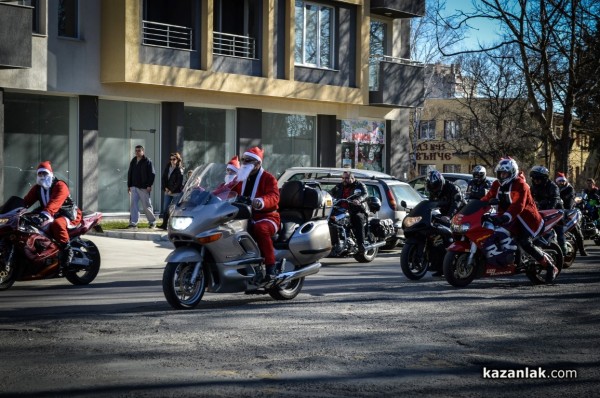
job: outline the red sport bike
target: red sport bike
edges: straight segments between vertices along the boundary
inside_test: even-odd
[[[35,223],[34,218],[35,213],[28,213],[22,198],[13,196],[5,204],[0,207],[0,290],[7,290],[17,281],[23,281],[47,279],[59,277],[64,277],[71,283],[75,285],[83,285],[88,284],[94,280],[100,269],[100,254],[96,244],[81,237],[92,228],[101,229],[98,224],[102,217],[101,213],[84,214],[80,224],[69,230],[70,242],[73,252],[72,261],[64,272],[60,274],[58,261],[59,245]]]
[[[523,273],[535,284],[545,284],[545,268],[541,267],[534,258],[521,249],[508,230],[500,226],[495,226],[492,221],[494,211],[493,202],[485,202],[478,200],[471,200],[453,217],[451,226],[454,241],[447,249],[443,264],[444,275],[449,284],[456,287],[464,287],[468,285],[476,278],[502,276],[510,276]],[[561,271],[563,264],[563,255],[560,247],[556,242],[552,228],[564,217],[561,210],[546,210],[540,212],[544,220],[544,227],[542,232],[534,239],[533,243],[551,257],[556,267]]]

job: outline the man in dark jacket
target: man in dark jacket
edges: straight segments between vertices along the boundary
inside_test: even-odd
[[[135,156],[131,161],[129,166],[127,183],[130,196],[130,219],[129,228],[136,229],[139,217],[138,201],[142,203],[142,207],[148,220],[150,228],[155,228],[156,222],[150,197],[155,177],[155,171],[151,160],[144,155],[144,148],[141,144],[135,147]]]
[[[473,170],[472,173],[473,178],[469,182],[466,190],[465,197],[467,200],[476,199],[480,199],[488,192],[491,187],[491,183],[486,177],[486,168],[480,165],[476,165]]]
[[[344,203],[341,205],[349,210],[351,223],[357,242],[360,252],[364,252],[364,226],[367,222],[366,205],[364,202],[368,195],[366,185],[355,179],[354,174],[348,171],[344,171],[342,177],[342,182],[334,187],[330,193],[334,199],[345,199],[355,194],[357,190],[360,191],[349,203]],[[337,232],[332,230],[332,242],[334,246],[338,243],[339,239]]]
[[[575,206],[575,191],[572,185],[568,181],[564,173],[558,172],[555,181],[559,188],[560,192],[560,197],[563,203],[563,207],[566,209],[573,209]],[[577,223],[573,231],[573,235],[575,236],[576,244],[581,256],[588,256],[584,246],[584,241],[580,226]]]
[[[530,172],[530,177],[532,182],[531,189],[531,193],[538,209],[539,210],[562,209],[563,205],[558,187],[553,181],[549,179],[549,170],[543,166],[534,166]],[[563,255],[566,251],[566,244],[562,225],[557,225],[554,229],[557,235],[557,241],[563,252]]]

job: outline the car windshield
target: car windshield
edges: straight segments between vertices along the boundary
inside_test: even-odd
[[[220,202],[224,200],[229,201],[234,201],[237,195],[236,192],[224,187],[224,180],[226,165],[221,163],[210,163],[200,166],[195,169],[185,184],[179,204],[189,207],[211,204]]]
[[[400,201],[405,200],[408,208],[414,208],[417,204],[423,200],[423,197],[416,192],[412,187],[406,185],[396,184],[391,184],[390,187],[399,202]]]

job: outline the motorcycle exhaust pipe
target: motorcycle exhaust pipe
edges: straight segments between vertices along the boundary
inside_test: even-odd
[[[387,243],[384,241],[380,242],[377,242],[369,245],[365,245],[365,251],[368,251],[378,247],[384,246]]]
[[[279,285],[280,284],[285,283],[304,277],[318,273],[321,266],[321,262],[317,262],[297,270],[282,273],[277,275],[274,279],[275,285]]]

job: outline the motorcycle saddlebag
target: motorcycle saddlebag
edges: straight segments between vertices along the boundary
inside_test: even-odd
[[[369,224],[371,232],[378,238],[382,239],[386,239],[394,234],[394,230],[393,221],[390,219],[375,219],[370,220]]]
[[[289,215],[297,215],[291,218],[299,218],[298,223],[306,222],[312,219],[317,219],[326,218],[322,190],[308,186],[302,181],[295,180],[285,182],[280,191],[279,211],[282,217]]]

